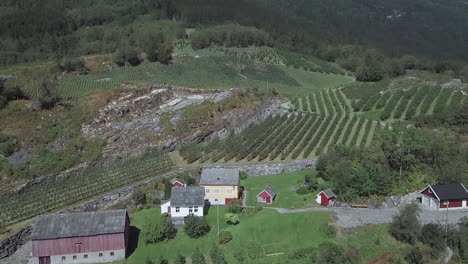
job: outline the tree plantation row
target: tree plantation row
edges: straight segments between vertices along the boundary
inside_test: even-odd
[[[181,147],[180,154],[187,162],[192,163],[197,161],[201,163],[210,162],[281,160],[289,159],[306,158],[319,155],[336,144],[351,146],[364,147],[369,145],[378,127],[377,122],[361,119],[355,116],[340,111],[340,114],[328,115],[321,115],[305,113],[272,116],[259,124],[253,124],[239,134],[231,133],[226,139],[215,139],[205,144],[188,144]]]
[[[110,191],[141,180],[163,174],[173,168],[173,163],[167,154],[159,152],[145,154],[144,156],[116,163],[109,166],[89,167],[85,169],[50,177],[36,184],[30,184],[26,186],[18,192],[7,193],[0,195],[0,224],[9,225],[54,210],[59,209]]]

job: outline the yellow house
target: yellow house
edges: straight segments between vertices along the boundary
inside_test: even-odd
[[[220,205],[228,204],[234,199],[239,199],[239,193],[240,175],[239,169],[211,168],[203,169],[200,181],[200,186],[205,187],[205,200],[209,200],[210,204],[222,204]]]

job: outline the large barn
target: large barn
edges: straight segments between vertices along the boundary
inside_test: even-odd
[[[459,183],[459,184],[432,185],[430,185],[425,188],[420,192],[422,195],[421,199],[421,203],[433,209],[460,209],[467,208],[468,192],[463,184]]]
[[[62,214],[43,216],[39,216],[33,226],[32,237],[32,258],[28,264],[54,264],[58,263],[62,264],[75,263],[96,263],[120,261],[126,259],[126,251],[128,243],[130,221],[126,210],[115,210],[111,211],[102,211]]]

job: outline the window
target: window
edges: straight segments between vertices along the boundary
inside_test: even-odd
[[[110,252],[110,256],[114,256],[114,252]]]
[[[228,189],[226,190],[227,194],[232,194],[233,192],[233,190],[232,189]]]
[[[261,199],[264,203],[266,200],[266,198],[265,197],[261,197]]]
[[[86,253],[84,256],[84,259],[87,259],[88,257],[88,255]]]
[[[220,193],[220,189],[214,189],[214,194],[219,194]]]
[[[193,207],[189,207],[189,213],[192,213],[193,211]]]
[[[210,193],[210,189],[206,188],[205,189],[205,193],[208,194]]]
[[[432,193],[431,189],[428,189],[428,192],[431,193]]]
[[[176,207],[176,209],[175,209],[177,213],[180,212],[180,207]]]
[[[103,257],[103,253],[99,253],[99,257]]]
[[[449,205],[449,201],[444,201],[444,205]]]
[[[194,212],[198,212],[198,207],[194,207]]]
[[[62,261],[66,261],[66,257],[64,256],[62,256]]]
[[[75,254],[73,257],[73,260],[76,260],[77,258],[77,256]]]

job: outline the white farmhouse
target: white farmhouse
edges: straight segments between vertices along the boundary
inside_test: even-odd
[[[204,199],[205,191],[203,187],[173,187],[171,191],[171,199],[165,203],[161,204],[161,213],[165,213],[169,214],[173,218],[178,218],[190,216],[203,216],[204,212],[204,206],[205,202]]]

